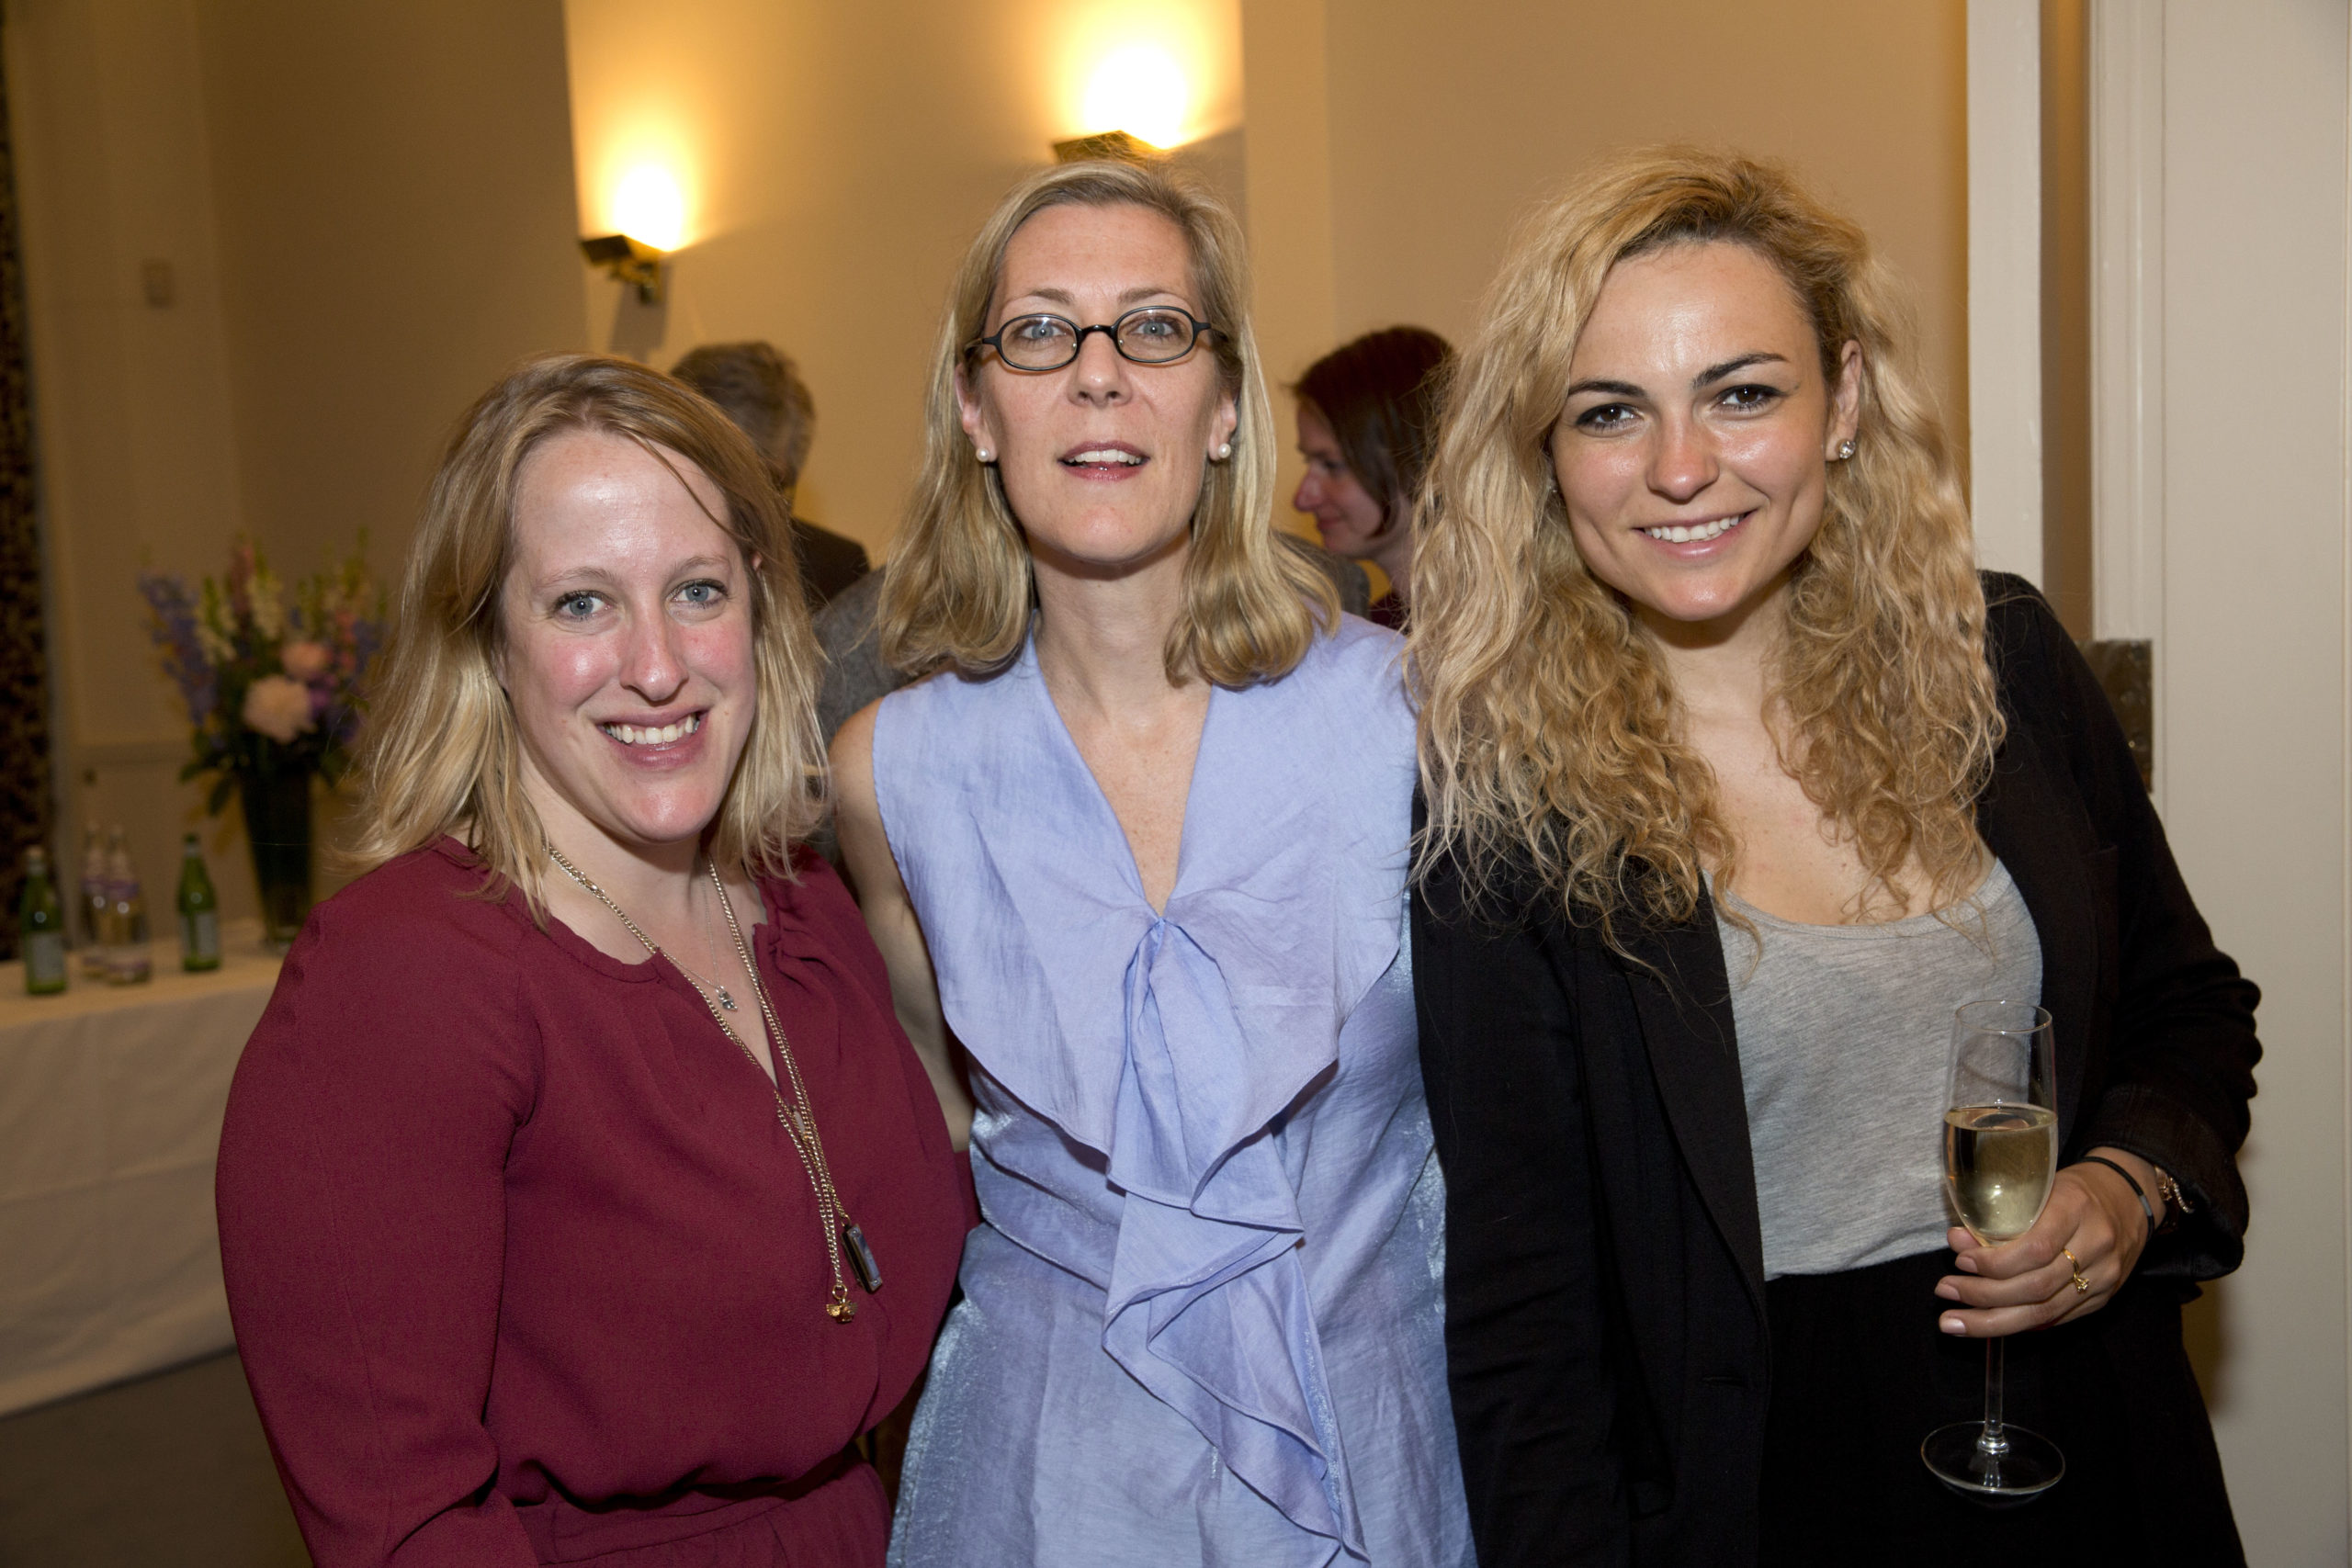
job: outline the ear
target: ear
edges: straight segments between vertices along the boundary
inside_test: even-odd
[[[992,412],[988,408],[970,380],[967,366],[959,366],[954,375],[954,388],[961,427],[975,448],[999,455],[1003,447]]]
[[[1238,395],[1228,392],[1221,396],[1216,412],[1212,417],[1208,451],[1213,454],[1221,446],[1229,446],[1236,437],[1238,425]]]
[[[1840,351],[1838,374],[1831,391],[1829,431],[1824,455],[1826,460],[1834,460],[1842,445],[1857,437],[1863,361],[1859,342],[1849,340]]]

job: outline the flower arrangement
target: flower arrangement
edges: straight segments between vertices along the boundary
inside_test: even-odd
[[[206,578],[195,591],[180,576],[143,570],[137,581],[162,662],[185,699],[193,729],[191,759],[182,769],[182,780],[215,773],[207,809],[217,815],[227,804],[239,781],[319,774],[332,784],[346,770],[361,718],[365,679],[383,637],[383,600],[364,566],[365,536],[342,565],[298,582],[290,595],[250,539],[239,539],[224,579]]]

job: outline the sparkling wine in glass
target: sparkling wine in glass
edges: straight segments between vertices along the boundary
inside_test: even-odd
[[[1962,1222],[1980,1243],[1996,1244],[2021,1236],[2038,1221],[2054,1179],[2058,1150],[2051,1020],[2046,1010],[2030,1004],[1989,999],[1964,1004],[1955,1013],[1943,1142],[1946,1190]],[[1922,1442],[1922,1458],[1932,1472],[1954,1492],[1990,1502],[2030,1499],[2057,1483],[2064,1472],[2064,1458],[2050,1440],[2003,1421],[2003,1338],[1986,1340],[1986,1391],[1984,1420],[1941,1427]]]

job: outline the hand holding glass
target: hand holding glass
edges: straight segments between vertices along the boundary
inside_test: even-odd
[[[1997,1244],[2023,1235],[2039,1219],[2055,1177],[2057,1139],[2051,1020],[2045,1010],[2029,1004],[1992,1000],[1965,1003],[1955,1013],[1944,1132],[1944,1166],[1947,1190],[1962,1222],[1980,1243]],[[2055,1445],[2030,1431],[2005,1425],[2002,1413],[2004,1338],[1987,1339],[1984,1420],[1939,1427],[1922,1443],[1922,1461],[1949,1487],[1964,1495],[1993,1501],[2029,1499],[2053,1485],[2064,1475],[2064,1461]]]

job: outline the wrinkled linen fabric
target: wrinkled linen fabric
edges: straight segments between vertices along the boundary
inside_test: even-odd
[[[910,1443],[892,1549],[893,1563],[1466,1564],[1471,1561],[1442,1347],[1442,1190],[1420,1085],[1403,917],[1414,747],[1394,635],[1347,618],[1279,682],[1212,693],[1187,804],[1177,879],[1162,914],[1148,906],[1122,829],[1052,705],[1032,649],[989,681],[938,675],[884,700],[873,756],[882,820],[929,943],[946,1018],[975,1065],[974,1172],[985,1224],[967,1240],[961,1303],[942,1338]]]

